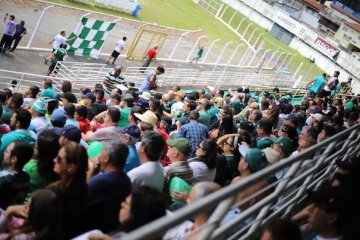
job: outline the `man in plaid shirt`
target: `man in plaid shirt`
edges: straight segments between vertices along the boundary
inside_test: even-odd
[[[194,110],[190,112],[189,119],[189,123],[182,126],[176,136],[176,138],[185,138],[191,142],[192,146],[190,157],[194,157],[197,146],[205,139],[208,138],[208,128],[204,125],[198,122],[199,116],[199,112],[195,110]]]

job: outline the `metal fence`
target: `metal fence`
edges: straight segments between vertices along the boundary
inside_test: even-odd
[[[194,234],[198,240],[213,239],[253,239],[258,237],[261,227],[267,222],[276,216],[285,217],[294,214],[299,204],[303,203],[307,196],[306,191],[319,188],[325,181],[331,179],[337,168],[335,161],[343,161],[349,158],[360,156],[360,136],[359,132],[360,128],[359,124],[338,134],[333,137],[313,146],[293,157],[288,158],[266,168],[259,172],[253,174],[241,181],[226,187],[210,195],[205,197],[194,203],[176,211],[173,215],[168,215],[159,219],[132,232],[123,238],[124,240],[153,239],[161,237],[166,231],[181,224],[186,220],[192,219],[199,214],[215,208],[206,224],[197,229]],[[237,203],[234,203],[236,195],[254,185],[265,181],[276,173],[288,169],[284,177],[261,190]],[[220,222],[227,212],[234,207],[239,207],[242,211],[237,217],[222,226]],[[247,208],[243,207],[255,199],[260,199]],[[308,157],[315,155],[315,157]]]

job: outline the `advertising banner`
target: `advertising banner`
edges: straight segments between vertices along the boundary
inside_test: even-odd
[[[315,46],[323,53],[327,55],[333,57],[331,58],[335,58],[340,51],[340,50],[322,38],[321,37],[317,37],[317,39],[315,41]]]

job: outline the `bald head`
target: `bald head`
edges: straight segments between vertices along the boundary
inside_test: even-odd
[[[202,198],[220,189],[221,188],[220,185],[217,184],[213,182],[200,182],[196,184],[193,187],[190,192],[189,199],[188,198],[190,204],[197,201]]]
[[[120,75],[121,73],[122,67],[120,65],[116,65],[118,66],[115,66],[114,70],[114,74],[116,77]]]

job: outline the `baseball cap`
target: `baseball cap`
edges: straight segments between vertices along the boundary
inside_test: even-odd
[[[51,121],[54,122],[60,122],[62,127],[63,126],[64,126],[66,122],[66,115],[63,109],[55,109],[52,114],[51,117]]]
[[[172,123],[172,119],[167,117],[162,117],[161,120],[161,122],[165,124],[167,127],[171,127]]]
[[[255,129],[255,127],[253,123],[249,121],[243,121],[241,122],[240,123],[240,129],[243,130],[247,131],[248,132],[253,132]]]
[[[84,95],[88,94],[86,93],[91,93],[91,89],[89,88],[80,88],[81,93]]]
[[[261,150],[265,153],[266,158],[269,163],[273,164],[279,161],[280,160],[280,156],[278,152],[274,149],[270,147],[268,147],[264,149]]]
[[[171,140],[167,140],[166,142],[170,147],[174,147],[178,149],[184,156],[188,156],[191,150],[192,146],[190,142],[185,138],[176,138],[178,139]]]
[[[31,105],[33,109],[37,112],[41,114],[46,114],[48,105],[47,100],[44,98],[40,98],[38,99]]]
[[[72,125],[66,125],[62,130],[62,135],[69,140],[72,141],[79,143],[82,137],[80,129]]]
[[[290,138],[286,137],[283,137],[279,138],[273,143],[278,144],[279,144],[282,149],[285,153],[286,155],[290,155],[295,149],[295,145],[293,141]]]
[[[311,117],[315,118],[318,122],[321,122],[323,117],[322,114],[318,113],[314,114],[311,114]]]
[[[182,126],[183,125],[184,125],[188,123],[189,121],[187,117],[183,116],[179,118],[178,120]]]
[[[90,92],[85,94],[85,98],[89,98],[90,99],[94,102],[96,101],[96,96],[92,93]]]
[[[149,108],[149,101],[145,99],[140,98],[137,102],[136,105],[140,107],[143,111]]]
[[[342,126],[344,123],[344,122],[343,118],[337,115],[336,115],[332,117],[331,116],[330,121],[336,123],[334,124],[338,125]]]
[[[285,119],[285,120],[289,120],[293,122],[294,124],[298,124],[300,119],[299,118],[296,114],[289,114]]]
[[[261,170],[266,167],[268,163],[265,153],[261,151],[262,150],[255,148],[251,148],[247,153],[245,157],[245,160],[249,166],[250,171],[253,173]]]
[[[126,134],[132,137],[136,138],[140,138],[141,132],[139,128],[136,124],[132,124],[125,127],[121,128],[120,128],[116,131],[121,134]]]

